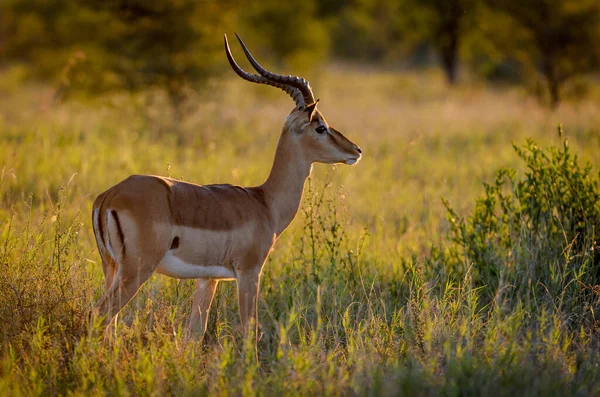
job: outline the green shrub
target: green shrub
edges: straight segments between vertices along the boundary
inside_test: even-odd
[[[563,139],[562,146],[542,149],[531,139],[522,147],[513,145],[516,153],[525,162],[526,170],[521,177],[515,169],[503,169],[497,172],[493,183],[485,184],[485,194],[477,200],[474,211],[465,219],[461,219],[444,199],[451,228],[451,246],[437,254],[437,262],[449,267],[445,272],[459,278],[471,271],[476,285],[483,286],[489,300],[513,296],[538,301],[549,300],[560,310],[564,304],[571,304],[568,309],[583,311],[582,298],[593,298],[594,286],[600,284],[600,257],[596,234],[600,227],[600,174],[588,163],[581,167],[577,156],[569,148],[568,139]],[[559,137],[563,131],[559,125]],[[591,304],[593,299],[585,299]]]

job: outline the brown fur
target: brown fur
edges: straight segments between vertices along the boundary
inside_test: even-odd
[[[219,279],[229,279],[229,273],[237,280],[240,316],[245,334],[257,332],[256,310],[260,275],[264,263],[276,240],[294,218],[298,210],[305,180],[309,176],[313,162],[332,163],[357,161],[360,156],[361,150],[336,130],[329,127],[319,111],[315,109],[310,121],[306,111],[294,109],[286,120],[278,143],[272,170],[264,184],[247,188],[229,185],[212,185],[202,186],[158,176],[133,175],[99,195],[94,202],[94,228],[106,278],[106,292],[94,309],[107,325],[118,312],[137,292],[139,288],[155,271],[176,272],[178,277],[185,273],[182,269],[214,272],[220,276],[199,278],[194,296],[194,309],[190,318],[189,329],[204,335],[209,308]],[[314,130],[320,125],[328,127],[328,132],[320,134]]]

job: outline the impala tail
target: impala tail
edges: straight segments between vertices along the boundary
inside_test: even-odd
[[[112,274],[117,270],[119,260],[125,253],[124,235],[117,211],[103,208],[104,200],[105,195],[100,195],[94,204],[93,215],[92,219],[93,223],[93,228],[96,241],[102,259],[105,276],[108,272]]]

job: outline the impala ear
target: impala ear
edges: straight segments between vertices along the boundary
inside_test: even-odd
[[[318,98],[315,102],[305,107],[307,108],[303,109],[307,112],[308,112],[309,118],[309,122],[312,122],[313,117],[316,110],[317,105],[319,101],[319,99]]]

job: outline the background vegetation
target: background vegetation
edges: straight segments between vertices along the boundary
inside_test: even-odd
[[[236,30],[248,39],[261,59],[272,59],[282,68],[305,72],[333,59],[387,66],[394,69],[419,68],[441,65],[450,84],[473,79],[496,80],[528,86],[546,104],[556,107],[564,96],[580,96],[586,93],[586,86],[600,68],[600,5],[595,0],[529,0],[520,2],[497,0],[375,0],[282,2],[273,0],[241,2],[234,1],[157,0],[150,2],[135,0],[78,0],[67,2],[56,0],[6,0],[0,6],[0,65],[9,66],[14,78],[41,78],[54,82],[59,99],[79,91],[95,97],[103,91],[121,89],[135,91],[149,87],[159,87],[167,93],[176,111],[180,111],[190,88],[206,87],[206,78],[222,72],[221,33]]]
[[[594,395],[600,393],[599,340],[600,262],[597,232],[600,225],[600,115],[592,45],[581,58],[587,35],[597,34],[595,3],[582,1],[523,2],[523,8],[494,1],[420,2],[401,1],[313,2],[155,2],[33,1],[11,0],[0,5],[0,296],[0,394],[5,395],[363,395]],[[241,340],[234,284],[220,284],[204,343],[186,339],[182,330],[190,310],[193,283],[155,275],[122,314],[110,344],[94,337],[87,317],[92,303],[101,296],[103,279],[89,219],[94,196],[132,173],[161,174],[202,183],[259,184],[268,175],[280,126],[293,103],[278,91],[241,81],[229,71],[221,47],[222,34],[236,28],[267,67],[302,74],[310,80],[326,118],[363,148],[365,157],[356,167],[318,165],[307,185],[301,213],[279,241],[266,266],[261,284],[259,362],[248,360]],[[550,75],[559,77],[562,103],[552,101]]]

